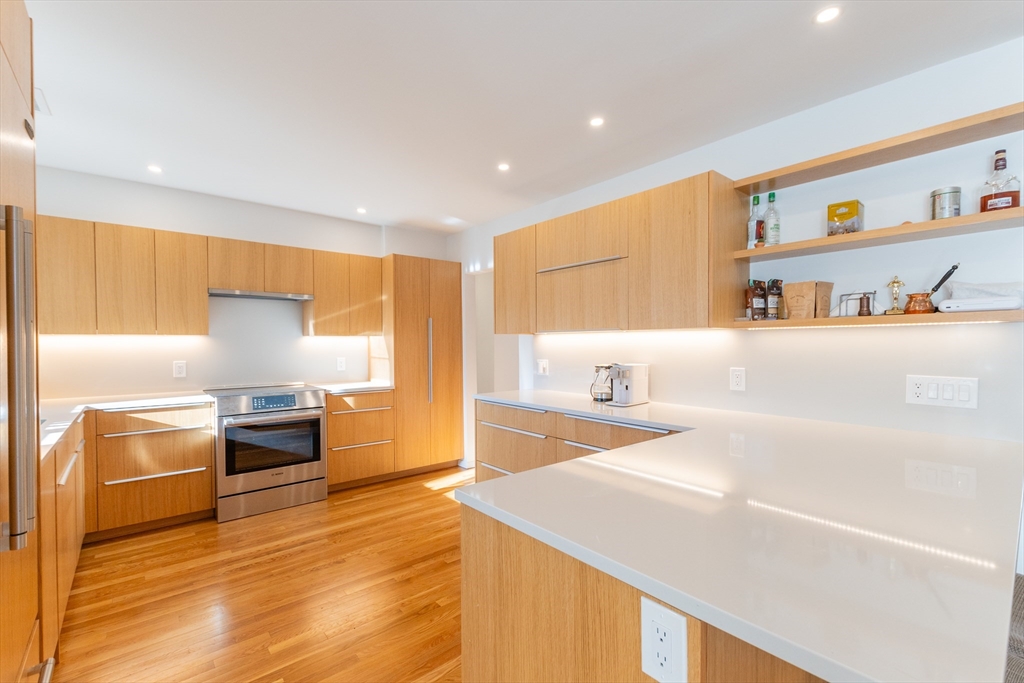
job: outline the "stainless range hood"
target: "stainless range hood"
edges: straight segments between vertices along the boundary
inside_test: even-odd
[[[303,294],[276,292],[253,291],[209,288],[207,293],[212,297],[223,297],[274,300],[297,301],[310,301],[314,299],[313,295],[309,294]]]

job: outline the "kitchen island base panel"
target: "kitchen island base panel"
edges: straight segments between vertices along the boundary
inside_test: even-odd
[[[328,490],[329,493],[386,481],[394,479],[403,478],[458,466],[460,461],[458,459],[440,463],[368,477],[356,480],[346,481],[329,485]]]
[[[203,510],[121,527],[86,533],[83,541],[83,545],[155,530],[184,524],[204,519],[215,517],[215,511],[213,507]]]
[[[641,672],[640,605],[641,591],[465,505],[461,508],[462,556],[462,650],[463,682],[544,680],[572,682],[597,681],[647,682],[653,680]],[[688,682],[694,683],[725,683],[733,680],[753,683],[818,683],[821,679],[701,621],[687,615]]]

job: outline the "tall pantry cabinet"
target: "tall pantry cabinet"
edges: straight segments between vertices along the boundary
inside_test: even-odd
[[[384,333],[392,360],[396,415],[396,472],[460,460],[463,454],[461,267],[460,263],[399,255],[389,255],[383,259]]]
[[[25,5],[21,1],[3,0],[0,4],[0,204],[21,207],[23,220],[35,222],[35,161],[32,64],[32,27]],[[0,681],[20,681],[25,670],[40,663],[39,576],[39,531],[28,531],[26,546],[19,549],[0,549]],[[9,417],[16,398],[7,392],[7,357],[12,345],[6,329],[6,284],[0,284],[0,364],[4,378],[0,385],[0,522],[11,523],[9,507],[10,485],[9,461],[14,455],[14,444],[9,432],[14,422]],[[3,244],[7,236],[0,231],[0,264],[12,258]],[[38,457],[33,457],[29,466],[38,467]]]

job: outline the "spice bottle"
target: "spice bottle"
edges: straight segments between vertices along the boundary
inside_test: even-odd
[[[764,320],[767,314],[766,307],[766,285],[764,281],[753,280],[749,280],[748,284],[752,291],[751,314],[751,320]]]
[[[1006,150],[998,150],[995,155],[994,172],[981,189],[980,210],[982,212],[1018,207],[1020,203],[1020,180],[1015,176],[1010,175],[1007,169]]]
[[[766,291],[766,314],[765,319],[770,320],[778,320],[780,317],[780,301],[782,297],[783,286],[783,281],[779,279],[772,279],[768,281]]]

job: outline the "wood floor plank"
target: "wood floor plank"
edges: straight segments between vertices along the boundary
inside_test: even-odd
[[[97,543],[83,549],[59,643],[60,659],[53,681],[83,683],[117,681],[283,682],[336,681],[460,681],[461,569],[459,505],[450,498],[451,487],[473,482],[472,472],[456,468],[334,493],[325,501],[222,524],[207,520]]]

